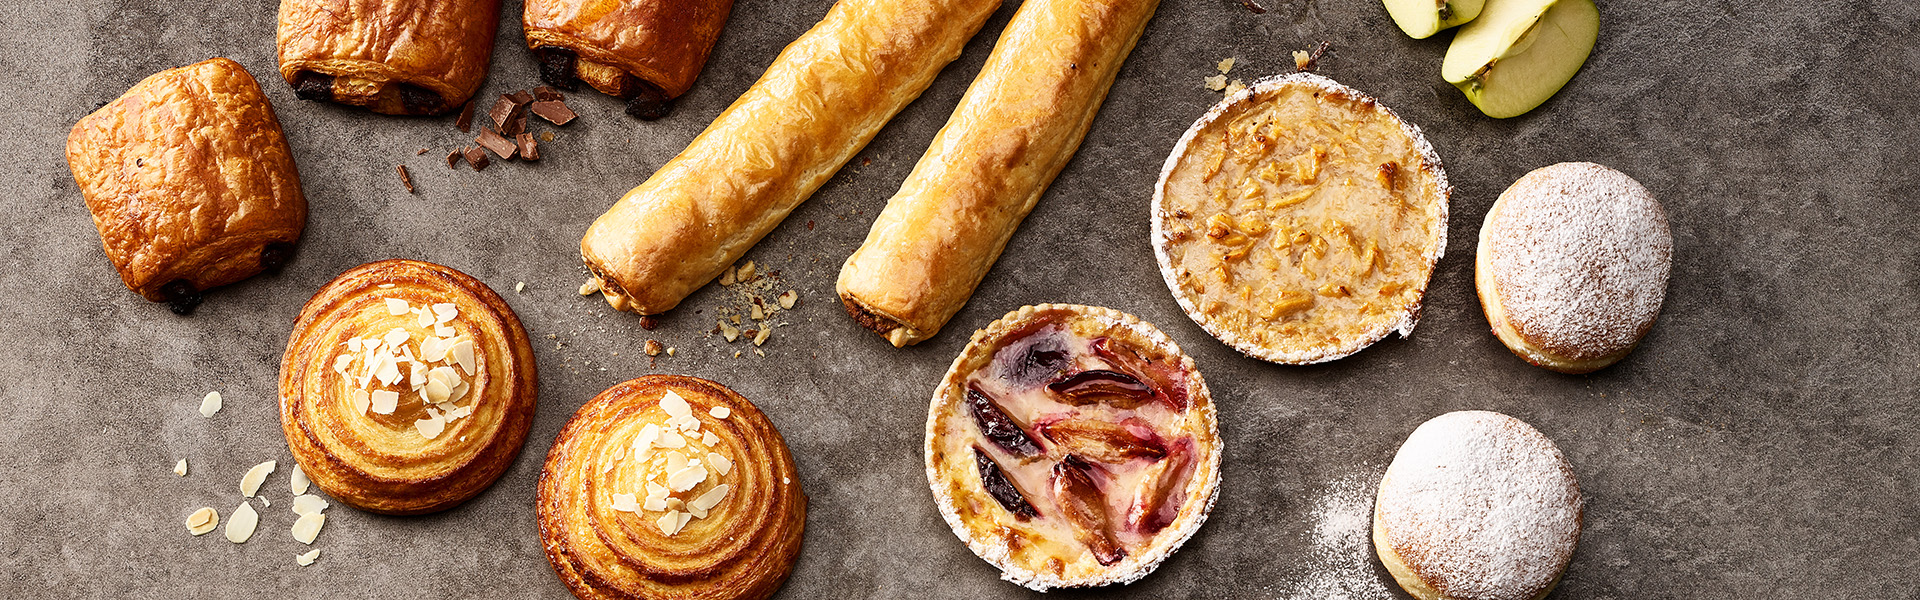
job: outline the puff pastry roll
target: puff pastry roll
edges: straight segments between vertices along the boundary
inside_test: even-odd
[[[524,11],[523,25],[528,45],[539,60],[542,80],[556,87],[572,91],[582,81],[601,92],[628,100],[627,113],[648,120],[664,117],[670,111],[673,99],[685,93],[699,74],[730,13],[734,0],[527,0]]]
[[[365,107],[375,112],[400,115],[430,115],[444,113],[462,106],[484,81],[490,60],[499,12],[499,0],[281,0],[278,16],[278,56],[280,73],[301,98]]]
[[[307,210],[297,170],[275,113],[253,77],[242,66],[224,57],[156,73],[74,125],[67,141],[68,164],[100,234],[104,250],[128,288],[153,302],[167,302],[177,314],[188,314],[200,303],[203,291],[279,268],[289,257],[304,228]]]
[[[647,314],[666,312],[742,256],[866,144],[888,120],[923,91],[996,9],[1000,0],[840,0],[817,25],[782,51],[764,75],[682,152],[622,198],[590,227],[581,243],[582,256],[613,308]]]
[[[886,337],[895,347],[914,344],[933,336],[966,302],[1027,214],[1079,146],[1118,72],[1157,7],[1157,0],[1028,0],[1013,17],[979,75],[915,169],[876,220],[864,244],[847,259],[836,289],[849,313],[864,326]]]
[[[588,600],[641,598],[764,599],[774,594],[788,577],[800,548],[806,518],[806,499],[788,447],[775,427],[752,403],[721,384],[693,377],[650,375],[616,385],[584,404],[564,427],[549,452],[538,490],[537,511],[543,545],[556,573],[577,597]]]
[[[516,315],[499,296],[481,282],[454,269],[420,261],[386,260],[350,269],[322,288],[303,308],[293,328],[280,370],[281,422],[290,450],[311,481],[336,499],[366,511],[390,514],[418,514],[444,510],[475,496],[493,483],[516,459],[525,440],[537,399],[537,372],[529,341]]]

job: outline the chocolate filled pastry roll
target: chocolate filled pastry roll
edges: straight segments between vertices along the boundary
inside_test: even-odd
[[[280,73],[300,98],[364,107],[375,112],[400,115],[432,115],[459,108],[477,90],[487,74],[499,12],[499,0],[281,0],[278,16],[278,57]]]
[[[848,311],[860,324],[886,337],[896,347],[931,338],[964,305],[1027,214],[1078,148],[1118,72],[1157,7],[1157,0],[1034,0],[1023,4],[1003,33],[984,67],[925,155],[876,220],[864,244],[848,258],[836,288]]]
[[[999,0],[933,0],[913,3],[890,0],[843,0],[835,4],[821,22],[783,50],[763,76],[684,150],[626,195],[592,225],[581,241],[582,257],[608,301],[615,309],[651,314],[667,311],[738,259],[865,146],[887,121],[918,96],[996,9]]]
[[[628,100],[627,113],[648,120],[664,117],[671,109],[673,99],[685,93],[699,74],[730,13],[733,0],[528,0],[525,5],[523,25],[528,45],[539,60],[541,78],[550,85],[573,91],[581,81],[604,93]]]
[[[224,57],[153,74],[72,127],[65,152],[73,175],[100,234],[104,251],[129,289],[154,302],[166,302],[176,314],[189,314],[201,301],[204,290],[242,280],[264,271],[277,270],[290,258],[308,216],[299,176],[275,113],[253,77],[241,65]]]

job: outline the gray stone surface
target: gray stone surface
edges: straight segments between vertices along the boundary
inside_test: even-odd
[[[1398,597],[1361,538],[1366,495],[1403,437],[1425,418],[1465,407],[1503,411],[1533,423],[1566,451],[1588,497],[1587,530],[1557,598],[1907,597],[1920,570],[1916,415],[1916,187],[1920,8],[1909,2],[1604,2],[1601,42],[1580,76],[1537,112],[1504,122],[1484,118],[1437,76],[1449,33],[1421,42],[1403,37],[1374,0],[1261,0],[1272,12],[1254,16],[1231,0],[1165,0],[1084,144],[948,332],[915,348],[894,350],[847,319],[830,295],[837,270],[943,122],[1016,6],[1010,1],[935,85],[749,256],[801,293],[801,304],[758,359],[703,333],[730,291],[702,289],[653,331],[578,295],[577,239],[594,217],[677,152],[827,9],[827,1],[740,0],[704,76],[670,119],[647,124],[624,117],[613,99],[589,93],[572,97],[581,118],[543,148],[543,162],[448,171],[440,156],[462,141],[451,120],[393,118],[300,101],[274,74],[274,2],[7,1],[1,9],[0,105],[12,109],[9,166],[0,170],[0,340],[0,597],[566,597],[541,552],[533,515],[535,480],[551,439],[574,409],[607,385],[647,373],[683,373],[722,381],[761,405],[791,442],[811,504],[804,552],[782,598],[1025,597],[947,532],[923,483],[920,443],[927,396],[971,330],[1022,304],[1053,301],[1115,306],[1155,322],[1193,354],[1216,393],[1226,446],[1223,491],[1207,525],[1156,574],[1130,587],[1059,596],[1326,598]],[[1219,58],[1238,56],[1237,78],[1289,70],[1287,52],[1322,39],[1338,48],[1323,72],[1374,95],[1426,130],[1456,182],[1450,240],[1418,332],[1325,366],[1279,367],[1237,356],[1181,315],[1154,268],[1145,212],[1157,168],[1182,130],[1220,96],[1199,87]],[[294,314],[319,285],[353,265],[394,256],[429,260],[462,269],[501,290],[538,342],[541,402],[525,452],[496,486],[467,504],[431,517],[389,518],[336,507],[317,544],[326,554],[311,568],[295,567],[285,468],[270,480],[260,535],[244,546],[185,534],[182,518],[202,504],[230,512],[241,472],[262,459],[290,460],[276,420],[276,367]],[[300,252],[286,272],[217,290],[197,315],[182,319],[125,291],[106,260],[61,154],[68,126],[149,73],[215,56],[232,56],[259,76],[287,130],[313,211]],[[1475,232],[1498,192],[1529,169],[1564,160],[1594,160],[1638,177],[1667,207],[1678,247],[1665,312],[1644,345],[1623,363],[1588,377],[1561,376],[1525,365],[1489,334],[1471,286]],[[483,97],[538,84],[509,0]],[[209,421],[194,411],[205,391],[223,391],[227,408]],[[656,363],[640,352],[649,337],[679,349]],[[392,170],[407,164],[421,193],[406,195]],[[169,472],[180,457],[193,461],[189,478]]]

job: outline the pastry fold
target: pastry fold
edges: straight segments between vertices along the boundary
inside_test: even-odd
[[[278,57],[280,73],[302,99],[360,106],[383,114],[428,115],[444,113],[459,107],[480,87],[489,66],[499,12],[499,0],[282,0],[278,12]]]
[[[806,518],[806,499],[790,452],[775,426],[749,401],[720,384],[690,376],[650,375],[615,385],[584,404],[563,428],[549,451],[538,489],[537,511],[543,545],[555,572],[578,598],[672,598],[761,599],[773,595],[787,578],[800,548]]]
[[[696,79],[730,14],[734,0],[527,0],[523,14],[523,25],[528,46],[540,60],[542,78],[549,84],[572,91],[581,80],[603,93],[630,100],[629,113],[642,118],[663,117],[671,99],[684,94]]]
[[[100,234],[104,251],[129,289],[154,302],[171,302],[176,313],[190,312],[204,290],[235,282],[284,264],[303,231],[307,213],[299,176],[275,113],[253,77],[242,66],[224,57],[154,74],[73,126],[65,147],[69,166]]]
[[[913,3],[890,0],[843,0],[835,4],[822,21],[781,52],[763,76],[684,150],[595,221],[581,241],[581,254],[613,308],[647,314],[666,311],[735,262],[858,152],[890,118],[919,95],[996,9],[999,0],[933,0]]]
[[[537,400],[537,371],[528,338],[515,313],[485,284],[456,270],[431,263],[394,259],[367,264],[347,271],[322,288],[303,308],[291,333],[280,370],[281,421],[290,450],[310,480],[334,498],[361,509],[385,514],[419,514],[447,509],[480,493],[510,467],[522,448]],[[382,406],[385,393],[393,402]]]
[[[1156,0],[1030,0],[1014,15],[984,67],[932,145],[874,223],[864,244],[846,260],[836,288],[850,315],[897,346],[917,343],[934,335],[964,305],[1028,213],[1079,146],[1123,63],[1156,9]]]

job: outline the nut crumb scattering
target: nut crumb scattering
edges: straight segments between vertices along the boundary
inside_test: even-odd
[[[1224,90],[1227,84],[1227,79],[1225,75],[1214,75],[1203,78],[1203,83],[1206,88],[1210,90],[1219,91]]]
[[[203,417],[210,418],[222,408],[222,399],[221,394],[216,390],[205,395],[199,408],[199,412]]]
[[[396,170],[405,188],[410,195],[416,193],[408,171],[404,165],[396,165]]]
[[[1234,66],[1235,62],[1234,58],[1230,57],[1219,61],[1217,68],[1220,74],[1228,74]]]

